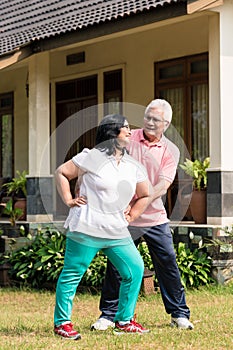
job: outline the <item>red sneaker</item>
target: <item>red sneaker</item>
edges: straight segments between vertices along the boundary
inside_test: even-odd
[[[116,322],[115,324],[114,333],[118,335],[118,334],[129,333],[141,333],[139,334],[148,333],[149,331],[149,330],[144,328],[141,324],[137,323],[135,320],[131,320],[130,322],[124,325],[120,325],[119,322]]]
[[[55,326],[54,328],[54,332],[55,334],[67,339],[71,339],[76,340],[81,339],[81,335],[76,331],[73,329],[73,325],[70,321],[59,326]]]
[[[132,323],[137,327],[141,329],[141,333],[149,333],[150,332],[149,329],[144,328],[141,324],[137,323],[135,319],[131,320],[131,322]]]

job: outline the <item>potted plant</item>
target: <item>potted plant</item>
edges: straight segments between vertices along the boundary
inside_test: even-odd
[[[23,210],[19,208],[15,208],[13,204],[13,200],[12,198],[6,203],[3,213],[9,216],[10,226],[11,227],[4,228],[5,234],[9,237],[18,237],[19,235],[19,231],[20,231],[17,226],[17,222],[22,215],[23,214]]]
[[[26,171],[23,171],[21,174],[17,169],[16,174],[19,175],[11,180],[13,181],[8,182],[3,185],[7,190],[7,194],[13,196],[11,197],[16,197],[20,198],[22,197],[26,197],[27,193],[26,186]]]
[[[17,171],[15,172],[18,176],[14,178],[9,182],[3,185],[3,187],[5,187],[7,191],[7,195],[12,197],[13,202],[13,207],[16,208],[22,209],[21,216],[17,219],[22,220],[26,220],[26,198],[27,194],[26,183],[27,182],[26,177],[26,171],[21,172]]]
[[[193,189],[192,196],[190,204],[191,212],[195,223],[200,224],[206,223],[206,215],[207,217],[206,210],[207,206],[206,202],[207,202],[206,196],[207,182],[207,169],[210,165],[210,158],[208,157],[202,161],[197,159],[193,161],[186,158],[185,162],[182,164],[180,164],[181,169],[183,169],[187,175],[191,176],[193,180]]]

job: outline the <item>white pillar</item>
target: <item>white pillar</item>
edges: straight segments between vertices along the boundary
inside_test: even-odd
[[[217,12],[216,16],[210,17],[209,24],[209,66],[210,108],[209,112],[210,120],[210,151],[211,167],[208,173],[207,220],[208,224],[227,225],[233,223],[233,164],[232,147],[233,113],[232,109],[233,95],[233,43],[232,39],[233,27],[233,5],[232,0],[229,0],[213,12]]]
[[[233,29],[233,2],[231,1],[222,7],[221,6],[220,19],[220,97],[221,105],[220,103],[221,123],[221,166],[222,170],[233,171],[232,141],[233,119],[233,112],[232,108],[233,104],[233,43],[232,39]]]
[[[50,174],[50,147],[45,147],[48,145],[50,134],[50,81],[49,56],[48,51],[30,56],[29,67],[29,146],[28,150],[29,154],[29,175],[27,178],[27,221],[50,221],[52,218],[52,178]]]
[[[44,148],[49,139],[50,133],[50,116],[49,93],[49,52],[35,54],[30,58],[29,67],[29,174],[34,176],[50,174],[50,159],[49,154],[43,155]],[[43,169],[41,169],[41,164],[42,158],[43,156]]]

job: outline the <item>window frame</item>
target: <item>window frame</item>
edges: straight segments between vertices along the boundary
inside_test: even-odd
[[[201,84],[207,84],[208,88],[208,52],[200,54],[182,57],[174,59],[170,59],[165,61],[154,62],[154,86],[155,98],[163,98],[160,93],[161,90],[166,90],[174,88],[183,88],[184,97],[183,106],[183,115],[186,116],[183,121],[184,133],[184,141],[188,150],[191,155],[193,155],[192,125],[192,116],[191,109],[192,105],[191,96],[191,90],[194,85]],[[179,64],[182,64],[184,68],[182,76],[173,77],[164,79],[160,78],[160,70],[166,68],[174,66]],[[207,64],[207,73],[192,73],[191,70],[192,64],[199,61],[203,61],[206,60]],[[207,115],[207,123],[209,126],[209,119]]]
[[[104,100],[104,114],[106,115],[110,113],[109,106],[108,104],[111,103],[111,99],[113,99],[114,98],[118,100],[116,102],[120,103],[120,108],[118,112],[120,114],[122,114],[122,108],[123,88],[123,72],[121,68],[113,70],[103,72],[103,90]],[[120,86],[118,86],[114,88],[108,87],[106,81],[106,77],[112,74],[112,75],[116,74],[119,73],[120,77],[119,76],[120,82]]]

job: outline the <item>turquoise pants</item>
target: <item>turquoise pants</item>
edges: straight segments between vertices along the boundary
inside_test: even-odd
[[[144,269],[143,261],[132,240],[128,240],[127,244],[122,245],[122,243],[113,245],[112,240],[104,240],[105,243],[101,249],[106,255],[119,272],[122,278],[119,294],[119,301],[118,310],[113,321],[128,321],[133,318],[137,300],[141,285]],[[68,237],[67,236],[66,245],[66,249],[63,269],[59,277],[56,290],[56,302],[54,316],[54,323],[57,327],[65,322],[71,321],[71,319],[73,300],[78,286],[82,277],[100,248],[82,244]],[[106,241],[110,242],[106,248]]]

